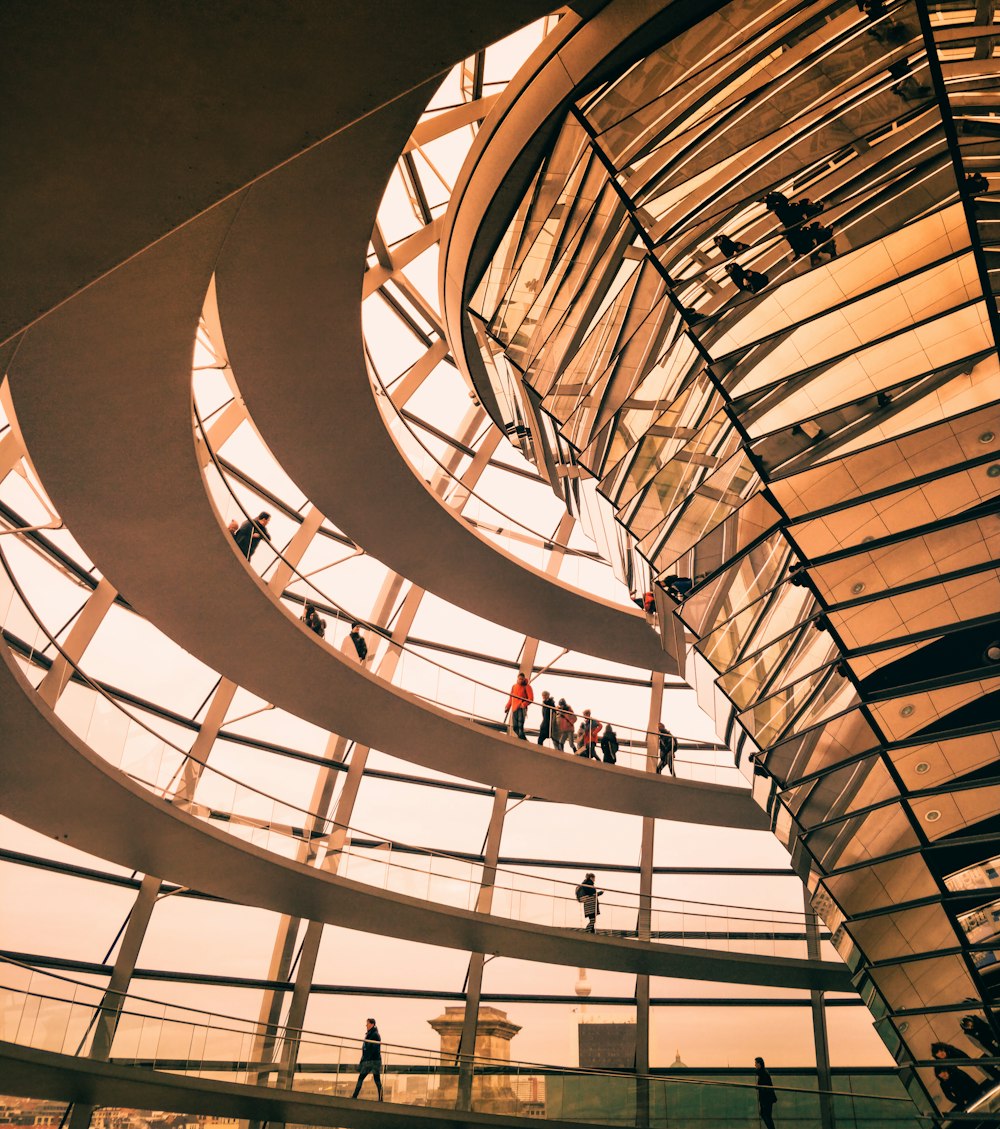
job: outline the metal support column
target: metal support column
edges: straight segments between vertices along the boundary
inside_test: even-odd
[[[459,1075],[457,1101],[457,1109],[470,1109],[472,1099],[473,1071],[485,955],[481,953],[472,953],[470,959],[466,990],[466,1006],[459,1048]],[[489,913],[492,907],[497,865],[508,797],[507,790],[497,789],[494,793],[493,805],[485,843],[483,871],[476,906],[476,912]]]
[[[636,978],[636,1045],[635,1068],[638,1077],[636,1081],[636,1126],[641,1128],[650,1125],[650,1096],[647,1076],[650,1068],[650,978],[648,974],[639,974]],[[640,863],[639,907],[637,925],[638,940],[649,941],[651,936],[651,913],[655,820],[651,817],[644,817],[642,823]],[[658,758],[658,741],[656,733],[662,710],[664,677],[662,673],[652,671],[650,705],[647,722],[647,772],[654,772]]]
[[[175,797],[175,801],[183,807],[183,801],[190,801],[194,799],[197,784],[230,708],[238,687],[236,683],[222,676],[213,694],[204,719],[184,763],[182,778]]]
[[[37,693],[43,702],[53,709],[73,673],[76,664],[85,652],[117,596],[117,591],[106,579],[102,579],[87,600],[62,646],[62,654],[57,653],[50,668],[40,683]]]
[[[298,1038],[293,1034],[303,1026],[323,931],[323,923],[308,921],[299,949],[294,982],[285,1024],[286,1039],[277,1056],[280,1064],[279,1081],[292,1080],[297,1067]],[[321,868],[336,873],[370,750],[367,746],[355,745],[332,820],[333,827],[325,838],[326,851]],[[401,652],[425,591],[414,585],[409,588],[396,617],[388,647],[378,661],[377,674],[391,681]],[[279,963],[277,979],[286,981],[291,974],[295,941],[302,919],[286,917],[280,923],[272,964]],[[262,1001],[261,1020],[269,1029],[268,1037],[255,1056],[261,1062],[270,1061],[278,1045],[276,1035],[285,994],[269,990]],[[388,622],[405,581],[398,574],[389,572],[376,599],[372,622],[383,625]],[[328,809],[339,773],[329,768],[320,770],[310,807],[319,816]],[[348,738],[330,734],[326,753],[331,762],[343,763],[351,746]],[[312,864],[318,856],[317,844],[308,836],[299,849],[298,861]]]
[[[130,914],[108,984],[105,989],[94,1026],[94,1036],[88,1057],[101,1061],[108,1061],[121,1012],[122,997],[127,991],[134,974],[136,962],[161,885],[160,878],[147,875],[143,879]],[[95,1105],[75,1102],[69,1120],[69,1129],[89,1129]]]
[[[832,1077],[824,1000],[826,995],[821,991],[811,990],[810,994],[812,1022],[816,1057],[818,1086],[821,1091],[832,1091]],[[803,883],[803,900],[805,912],[805,928],[808,960],[821,960],[820,931],[816,915],[811,903],[808,890]],[[832,1096],[828,1092],[820,1094],[820,1129],[835,1129],[835,1115]]]

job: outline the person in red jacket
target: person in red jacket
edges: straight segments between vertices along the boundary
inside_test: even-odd
[[[533,700],[533,691],[527,680],[527,676],[522,671],[518,675],[505,708],[510,714],[513,734],[522,741],[526,740],[524,729],[527,708]]]
[[[579,756],[595,760],[599,759],[596,749],[598,738],[602,728],[602,724],[591,718],[591,710],[584,710],[579,732]]]
[[[551,735],[557,748],[562,752],[568,740],[570,747],[570,752],[573,752],[573,739],[575,726],[577,718],[571,707],[564,698],[560,698],[557,705],[555,720],[555,730]]]

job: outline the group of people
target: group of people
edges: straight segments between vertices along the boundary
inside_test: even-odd
[[[945,1099],[951,1102],[957,1112],[965,1110],[1000,1081],[1000,1068],[988,1060],[1000,1058],[1000,1042],[983,1019],[976,1015],[970,1014],[963,1017],[960,1022],[963,1034],[970,1042],[979,1046],[984,1052],[983,1059],[974,1058],[960,1048],[948,1043],[939,1041],[931,1043],[931,1057],[939,1064],[934,1066],[933,1072]],[[963,1067],[956,1065],[955,1059],[982,1070],[987,1077],[982,1081],[977,1081]]]
[[[781,191],[773,190],[766,194],[763,203],[782,225],[782,236],[788,243],[795,258],[808,254],[811,266],[818,266],[824,259],[833,260],[837,255],[836,240],[832,228],[815,221],[814,217],[823,212],[825,206],[806,197],[791,202]],[[761,292],[769,283],[768,275],[734,262],[727,262],[724,269],[740,292],[755,294]],[[727,260],[750,249],[750,245],[724,234],[713,236],[717,248]]]
[[[537,745],[542,746],[549,740],[557,750],[568,750],[586,759],[601,760],[607,764],[616,764],[619,747],[618,737],[611,723],[603,723],[593,718],[591,709],[585,709],[579,718],[564,697],[556,701],[547,690],[543,690],[539,705],[543,713],[538,728]],[[511,690],[505,709],[510,718],[511,731],[519,740],[526,741],[525,723],[528,709],[534,701],[534,693],[526,674],[520,671]],[[655,771],[659,774],[666,768],[674,776],[674,758],[677,748],[677,740],[661,721],[658,728],[658,763]]]
[[[837,256],[836,240],[832,228],[824,225],[814,219],[824,211],[824,204],[805,197],[792,202],[781,192],[775,190],[768,193],[764,199],[765,206],[782,224],[782,234],[796,259],[808,253],[811,266],[818,266],[824,258],[831,260]]]
[[[675,601],[680,601],[691,589],[694,583],[690,578],[672,574],[654,582],[665,590]],[[630,596],[633,603],[646,613],[651,622],[655,622],[657,611],[655,594],[651,589],[641,593],[631,591]]]
[[[364,664],[368,657],[368,646],[363,634],[363,625],[359,622],[352,622],[351,630],[344,644],[344,648],[352,647],[359,663]],[[303,613],[301,620],[307,628],[321,638],[325,637],[327,622],[312,603],[305,600]]]
[[[261,511],[256,518],[246,520],[241,524],[234,520],[229,523],[228,529],[242,555],[251,560],[261,540],[272,540],[268,528],[271,516],[269,512]],[[325,638],[327,622],[311,602],[305,600],[301,620],[318,637]],[[363,624],[353,621],[348,639],[360,663],[364,664],[368,656],[368,646],[363,634]]]

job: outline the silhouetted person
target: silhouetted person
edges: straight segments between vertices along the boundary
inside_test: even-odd
[[[313,632],[321,638],[325,638],[326,620],[320,616],[316,608],[311,603],[306,602],[304,606],[304,613],[302,617],[302,622]]]
[[[588,709],[584,711],[579,730],[579,756],[595,760],[599,759],[596,751],[596,747],[602,724],[591,718],[591,711]]]
[[[756,294],[765,288],[769,281],[768,276],[757,271],[745,269],[739,263],[727,263],[725,270],[739,290],[743,292]]]
[[[766,194],[763,203],[767,209],[772,212],[783,226],[788,227],[797,222],[797,218],[790,202],[784,194],[775,190]]]
[[[655,770],[657,774],[661,774],[666,767],[671,776],[675,775],[674,768],[674,758],[677,746],[676,739],[661,721],[658,727],[658,763]]]
[[[749,245],[743,242],[734,240],[723,234],[714,236],[714,243],[723,255],[727,259],[749,249]]]
[[[988,179],[982,174],[978,172],[974,172],[965,175],[964,182],[964,186],[967,193],[973,196],[977,196],[987,194],[990,188]]]
[[[810,265],[819,266],[823,255],[831,260],[837,257],[836,243],[832,229],[817,222],[812,222],[803,229],[803,234],[808,238],[813,249],[810,254]]]
[[[956,1110],[963,1110],[981,1094],[981,1087],[965,1071],[952,1065],[934,1067],[934,1074],[939,1083],[942,1093],[946,1099],[952,1102]]]
[[[233,535],[235,541],[241,552],[248,560],[252,558],[261,539],[271,539],[267,529],[271,514],[263,510],[256,519],[248,519],[239,526]]]
[[[914,37],[915,31],[908,23],[890,18],[874,24],[866,28],[866,33],[879,42],[886,45],[898,45]]]
[[[888,74],[897,80],[891,90],[899,97],[907,101],[918,100],[928,97],[932,92],[931,87],[921,82],[913,75],[910,63],[905,59],[900,59],[888,67]]]
[[[367,1075],[372,1074],[377,1091],[379,1101],[383,1101],[383,1092],[381,1078],[381,1038],[374,1018],[370,1017],[366,1020],[366,1032],[362,1045],[361,1059],[359,1065],[359,1074],[354,1092],[352,1097],[356,1099],[360,1091],[364,1079]]]
[[[547,690],[543,690],[540,704],[542,712],[539,728],[537,743],[541,746],[548,739],[552,739],[555,745],[555,715],[556,705],[555,701]]]
[[[777,1100],[771,1077],[766,1068],[763,1058],[759,1057],[754,1059],[759,1116],[766,1129],[775,1129],[772,1112]]]
[[[557,705],[557,710],[555,718],[555,728],[551,736],[557,749],[563,750],[568,739],[570,743],[572,753],[573,734],[576,721],[576,716],[571,707],[564,698],[560,698]]]
[[[362,634],[362,624],[356,622],[352,624],[349,638],[353,644],[358,657],[358,661],[363,664],[366,660],[368,655],[368,648],[367,643]]]
[[[599,903],[599,896],[604,893],[596,888],[594,873],[590,872],[585,875],[584,880],[575,890],[576,899],[580,902],[587,921],[586,932],[595,933],[596,917],[600,914]]]
[[[795,202],[791,206],[796,222],[801,222],[819,215],[825,210],[825,205],[817,201],[815,202],[804,196],[801,200]]]
[[[515,683],[512,688],[505,708],[510,714],[513,735],[522,741],[526,740],[524,725],[528,707],[533,700],[533,692],[524,673],[520,672]]]
[[[812,237],[800,227],[794,227],[783,231],[783,236],[788,243],[793,255],[797,258],[810,253],[814,245]]]
[[[600,738],[600,744],[602,752],[602,758],[604,763],[613,764],[617,764],[617,754],[619,747],[617,736],[611,724],[609,722],[604,728]]]

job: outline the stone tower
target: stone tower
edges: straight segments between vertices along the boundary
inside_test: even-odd
[[[511,1040],[522,1028],[508,1020],[506,1011],[484,1005],[479,1008],[474,1053],[475,1057],[493,1060],[499,1068],[511,1061],[510,1050]],[[476,1074],[473,1092],[476,1112],[515,1113],[519,1104],[506,1074]],[[448,1006],[443,1014],[427,1022],[440,1036],[440,1059],[443,1066],[455,1066],[458,1061],[458,1053],[466,1009],[462,1006]],[[430,1104],[454,1106],[458,1083],[457,1072],[440,1076],[437,1096],[430,1096]]]

